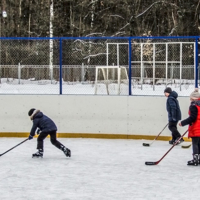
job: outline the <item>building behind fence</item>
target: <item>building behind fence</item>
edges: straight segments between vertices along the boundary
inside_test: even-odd
[[[170,86],[175,90],[179,91],[180,96],[188,96],[194,87],[198,87],[198,67],[199,63],[198,56],[198,43],[199,37],[192,37],[102,37],[97,37],[89,38],[85,37],[75,38],[0,38],[0,79],[1,83],[0,94],[74,94],[107,95],[163,95],[163,91],[166,86]]]

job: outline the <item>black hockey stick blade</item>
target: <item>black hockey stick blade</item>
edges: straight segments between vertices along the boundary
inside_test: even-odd
[[[180,147],[185,148],[191,148],[189,147],[193,144],[188,144],[190,145],[183,145]]]
[[[143,146],[148,146],[149,148],[150,144],[148,143],[143,143]]]
[[[158,162],[147,162],[149,161],[145,162],[145,165],[156,165],[160,162],[156,161]]]
[[[145,162],[146,165],[156,165],[161,162],[162,159],[176,146],[183,137],[188,131],[188,130],[172,145],[172,146],[161,158],[161,159],[155,162]]]
[[[148,146],[148,147],[152,145],[155,141],[156,139],[157,141],[157,139],[164,130],[168,125],[168,122],[163,129],[161,131],[155,138],[153,141],[154,142],[149,143],[151,144],[147,143],[143,143],[143,146]]]

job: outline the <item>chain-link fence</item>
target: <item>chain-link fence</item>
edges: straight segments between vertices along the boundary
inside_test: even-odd
[[[100,38],[0,38],[0,94],[74,94],[107,95],[163,95],[164,87],[169,86],[178,91],[180,96],[186,96],[190,94],[191,90],[198,86],[198,62],[198,37],[156,37],[146,38],[142,37],[126,38],[105,38]]]
[[[155,39],[139,40],[135,39],[132,43],[132,61],[131,59],[132,67],[132,75],[131,75],[134,87],[132,91],[133,94],[139,92],[138,90],[144,90],[139,93],[143,94],[146,93],[158,94],[162,93],[165,87],[169,85],[175,90],[179,90],[182,95],[187,95],[189,86],[191,86],[191,91],[195,86],[195,76],[196,48],[196,44],[194,39],[187,38],[177,39],[176,38],[170,39]],[[153,93],[147,90],[153,90]]]

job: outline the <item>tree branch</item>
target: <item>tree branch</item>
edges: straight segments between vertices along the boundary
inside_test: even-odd
[[[163,1],[158,1],[156,2],[155,2],[152,4],[144,11],[135,17],[136,18],[140,17],[141,16],[145,13],[156,4],[161,3],[166,3],[178,8],[179,8],[176,4],[170,3]]]
[[[156,4],[161,3],[165,3],[162,1],[156,1],[158,2],[153,2],[155,3],[151,4],[151,6],[150,6],[144,11],[135,17],[136,18],[140,17],[141,16],[145,13],[152,7]]]

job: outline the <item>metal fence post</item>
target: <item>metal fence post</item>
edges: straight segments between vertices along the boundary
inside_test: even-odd
[[[19,62],[18,67],[18,84],[20,84],[21,74],[21,67]]]
[[[155,62],[156,58],[155,60],[156,52],[155,50],[156,46],[154,42],[153,45],[153,89],[155,92],[155,77],[156,79],[155,74]]]
[[[84,76],[85,72],[84,74],[85,70],[84,67],[84,63],[82,63],[81,68],[81,81],[83,84],[84,80]]]
[[[180,92],[182,90],[181,86],[182,82],[182,63],[183,57],[182,59],[182,54],[183,46],[181,41],[180,46],[180,65],[179,63],[180,69]]]
[[[60,84],[60,94],[62,94],[62,40],[60,37],[59,42],[59,58],[60,72],[59,76]]]
[[[195,87],[198,88],[198,37],[196,37],[195,42],[196,43],[195,48],[196,52],[195,50],[195,58],[196,56],[195,61]]]
[[[131,58],[132,52],[132,48],[131,44],[132,46],[131,41],[132,41],[130,36],[129,41],[129,95],[132,95],[131,86],[131,75],[132,77],[131,73],[132,75],[131,68],[131,64],[132,56]]]

